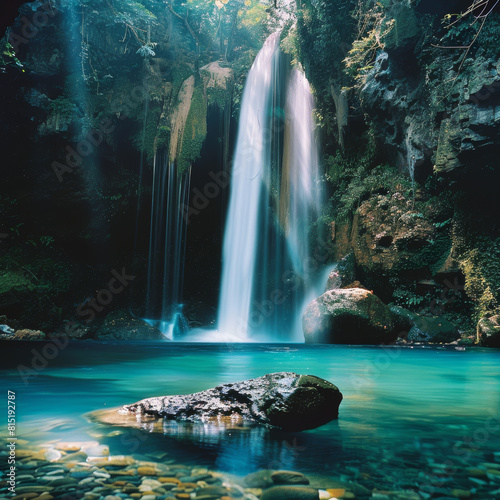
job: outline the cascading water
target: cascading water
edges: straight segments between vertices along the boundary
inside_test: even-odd
[[[271,97],[274,59],[279,43],[279,33],[275,33],[268,38],[253,64],[248,76],[243,95],[237,143],[233,168],[228,217],[226,227],[223,251],[223,266],[218,321],[218,329],[221,334],[243,340],[247,338],[250,309],[254,284],[257,244],[260,229],[259,224],[259,211],[265,170],[270,169],[269,105]]]
[[[321,267],[322,263],[310,255],[310,236],[312,224],[319,216],[322,199],[322,192],[320,180],[318,145],[316,139],[313,112],[315,105],[309,82],[301,69],[293,68],[288,82],[286,106],[286,120],[284,144],[284,153],[281,180],[280,211],[280,222],[285,232],[288,250],[296,279],[300,280],[302,293],[295,294],[294,307],[295,322],[292,328],[292,335],[295,340],[303,339],[302,330],[302,313],[309,302],[323,292],[316,289],[323,286]]]
[[[302,71],[294,69],[289,77],[285,110],[281,106],[281,79],[288,70],[281,65],[278,48],[279,32],[268,38],[250,70],[243,96],[239,130],[232,176],[231,193],[223,250],[223,267],[218,322],[219,340],[249,340],[251,335],[264,333],[266,338],[276,338],[278,330],[289,330],[297,324],[296,318],[311,281],[311,270],[309,266],[309,232],[311,220],[318,214],[320,202],[318,155],[312,114],[314,103],[309,84]],[[275,125],[284,121],[285,125],[284,142],[282,128]]]
[[[281,181],[280,212],[280,222],[285,232],[289,250],[294,269],[303,279],[307,279],[309,272],[307,267],[309,258],[309,228],[313,218],[319,214],[321,203],[321,192],[319,180],[318,148],[316,143],[313,118],[314,102],[309,83],[303,72],[296,67],[292,72],[288,83],[286,107],[286,121],[283,163]]]
[[[182,315],[182,296],[185,248],[187,225],[182,208],[188,206],[188,201],[191,171],[178,175],[175,163],[169,160],[168,152],[160,152],[154,157],[150,233],[146,309],[146,316],[151,324],[155,324],[168,338],[173,338],[174,331],[181,332],[186,328],[185,321]]]

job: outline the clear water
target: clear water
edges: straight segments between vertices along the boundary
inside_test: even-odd
[[[159,449],[167,451],[169,458],[211,467],[223,471],[241,475],[263,468],[291,469],[326,478],[352,477],[369,472],[380,487],[404,487],[404,481],[420,488],[436,483],[435,468],[447,464],[458,468],[445,476],[447,486],[471,488],[465,471],[496,460],[500,469],[500,434],[500,351],[479,349],[371,347],[285,345],[281,344],[80,343],[67,347],[25,384],[19,371],[31,366],[33,354],[24,344],[3,344],[1,376],[6,390],[17,391],[18,436],[35,441],[97,439],[110,445],[112,454],[143,453]],[[168,425],[165,436],[135,429],[118,436],[99,437],[103,431],[102,425],[88,422],[83,415],[90,411],[109,408],[153,396],[197,392],[220,384],[259,376],[276,371],[291,371],[314,374],[335,383],[344,395],[338,420],[317,429],[299,433],[271,431],[258,427],[244,431],[224,430],[204,425]],[[43,344],[36,343],[32,347],[41,353]],[[490,481],[500,489],[500,483],[494,478]]]

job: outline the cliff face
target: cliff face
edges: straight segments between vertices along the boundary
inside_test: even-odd
[[[498,39],[500,14],[492,1],[484,12],[468,11],[473,2],[450,2],[445,5],[424,1],[416,2],[384,2],[364,10],[351,7],[356,23],[351,31],[351,41],[330,65],[330,72],[316,66],[304,51],[302,56],[317,89],[331,86],[333,99],[321,97],[326,172],[332,186],[332,198],[328,218],[335,221],[334,241],[337,259],[353,251],[356,259],[358,278],[385,300],[425,313],[447,315],[458,324],[473,329],[476,318],[494,314],[499,296],[497,249],[500,235],[495,217],[500,207],[494,192],[500,179],[500,65]],[[340,34],[345,27],[338,24],[325,7],[311,1],[307,16],[299,27],[300,40],[310,44],[313,51],[328,50],[328,41],[313,39],[314,18],[327,20],[330,29]],[[333,90],[342,86],[352,88],[344,91],[349,103],[349,118],[345,127],[345,138],[334,130],[342,120]]]
[[[105,283],[111,269],[126,265],[138,269],[138,283],[145,272],[149,237],[153,159],[158,151],[166,151],[170,161],[177,161],[179,173],[197,162],[202,176],[206,166],[200,158],[208,128],[219,130],[220,166],[225,169],[230,146],[229,135],[233,96],[239,97],[242,80],[259,46],[262,30],[248,14],[248,7],[203,5],[203,12],[181,2],[45,0],[24,3],[0,43],[0,101],[3,117],[0,126],[0,147],[3,153],[0,232],[3,236],[0,259],[0,276],[6,284],[5,300],[0,299],[2,310],[11,318],[18,318],[26,327],[51,328],[75,311],[75,306],[95,292],[96,284]],[[50,275],[55,266],[68,280],[62,285]],[[128,306],[131,298],[126,293],[115,298],[116,305]],[[26,307],[37,300],[26,299],[26,294],[43,296],[39,306]],[[9,289],[21,289],[20,298],[13,301]]]

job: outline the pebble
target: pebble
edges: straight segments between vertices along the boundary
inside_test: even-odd
[[[140,466],[142,467],[138,467],[137,471],[139,475],[144,476],[155,476],[157,475],[156,471],[153,467],[145,466]]]
[[[273,485],[273,481],[271,478],[271,476],[274,471],[264,469],[248,475],[244,478],[244,481],[247,486],[253,488],[266,488]]]
[[[463,498],[470,498],[471,496],[471,492],[467,490],[455,489],[454,488],[451,492],[452,496],[458,498],[462,499]]]
[[[59,450],[53,449],[48,449],[44,454],[44,458],[50,462],[54,462],[57,461],[62,458],[62,454]]]
[[[12,497],[11,496],[11,500],[23,500],[23,499],[27,500],[38,497],[38,493],[34,492],[31,493],[19,494]]]
[[[454,466],[447,465],[448,458],[438,451],[442,445],[424,446],[417,450],[409,442],[397,453],[386,450],[369,462],[352,459],[338,465],[332,478],[311,474],[307,476],[298,471],[263,469],[248,475],[238,484],[239,480],[205,468],[176,463],[161,451],[137,455],[110,455],[109,446],[94,442],[52,442],[39,449],[26,444],[18,457],[17,496],[6,495],[5,476],[8,467],[0,465],[0,475],[4,480],[0,485],[0,500],[8,496],[17,500],[55,500],[68,495],[89,500],[232,500],[349,500],[353,499],[392,500],[463,500],[500,497],[500,453],[475,451],[467,460],[454,459]],[[421,493],[418,486],[429,484],[429,473],[434,469],[440,482],[432,497]],[[306,487],[311,482],[315,488]],[[5,452],[0,451],[0,456],[6,456]]]
[[[33,481],[35,480],[35,477],[32,475],[17,475],[16,478],[16,480],[20,482]]]
[[[82,451],[86,453],[89,457],[102,457],[109,456],[109,447],[105,445],[96,445],[92,446],[86,446],[82,447]]]
[[[79,451],[74,453],[70,453],[62,457],[61,461],[66,462],[85,462],[87,459],[87,454],[81,451]]]
[[[167,483],[178,484],[181,482],[178,478],[172,477],[162,477],[164,476],[158,478],[158,480],[162,483]]]
[[[28,485],[24,486],[20,486],[16,487],[16,493],[20,494],[23,493],[39,492],[39,493],[52,491],[53,488],[49,486],[33,485]]]
[[[97,470],[92,473],[93,477],[100,478],[108,479],[112,476],[106,472],[100,471],[101,470]]]
[[[329,496],[337,498],[342,498],[345,496],[346,490],[344,489],[338,488],[334,488],[336,489],[329,489],[325,490],[331,495]]]
[[[61,468],[56,468],[58,469],[50,470],[52,471],[46,473],[46,476],[56,476],[62,474],[64,474],[65,470]]]
[[[82,479],[88,477],[90,473],[89,471],[71,471],[70,474],[70,476],[75,478],[78,479]]]
[[[306,476],[300,473],[291,471],[277,471],[271,474],[271,479],[273,483],[278,485],[295,484],[308,485],[309,481]]]
[[[179,477],[178,479],[183,483],[196,483],[199,481],[203,481],[212,477],[210,474],[198,474],[200,475]]]
[[[139,487],[139,491],[142,492],[146,492],[162,486],[161,482],[152,480],[154,481],[144,481]]]
[[[300,486],[274,486],[264,491],[261,497],[261,500],[319,500],[319,495],[318,490],[311,488]]]

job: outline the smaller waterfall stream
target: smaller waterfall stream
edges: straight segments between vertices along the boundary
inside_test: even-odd
[[[154,157],[150,231],[146,309],[146,316],[151,324],[156,324],[167,337],[172,338],[174,328],[182,328],[183,317],[181,312],[182,306],[182,297],[185,247],[187,226],[183,213],[182,208],[188,205],[188,201],[190,182],[190,171],[179,176],[175,164],[169,160],[167,152],[160,152]]]
[[[319,214],[321,202],[321,194],[319,179],[318,149],[315,139],[313,117],[314,102],[309,83],[303,72],[295,67],[292,71],[288,85],[286,107],[286,122],[283,165],[282,173],[280,217],[285,233],[294,269],[303,279],[307,279],[307,265],[309,257],[309,226],[313,217]]]

